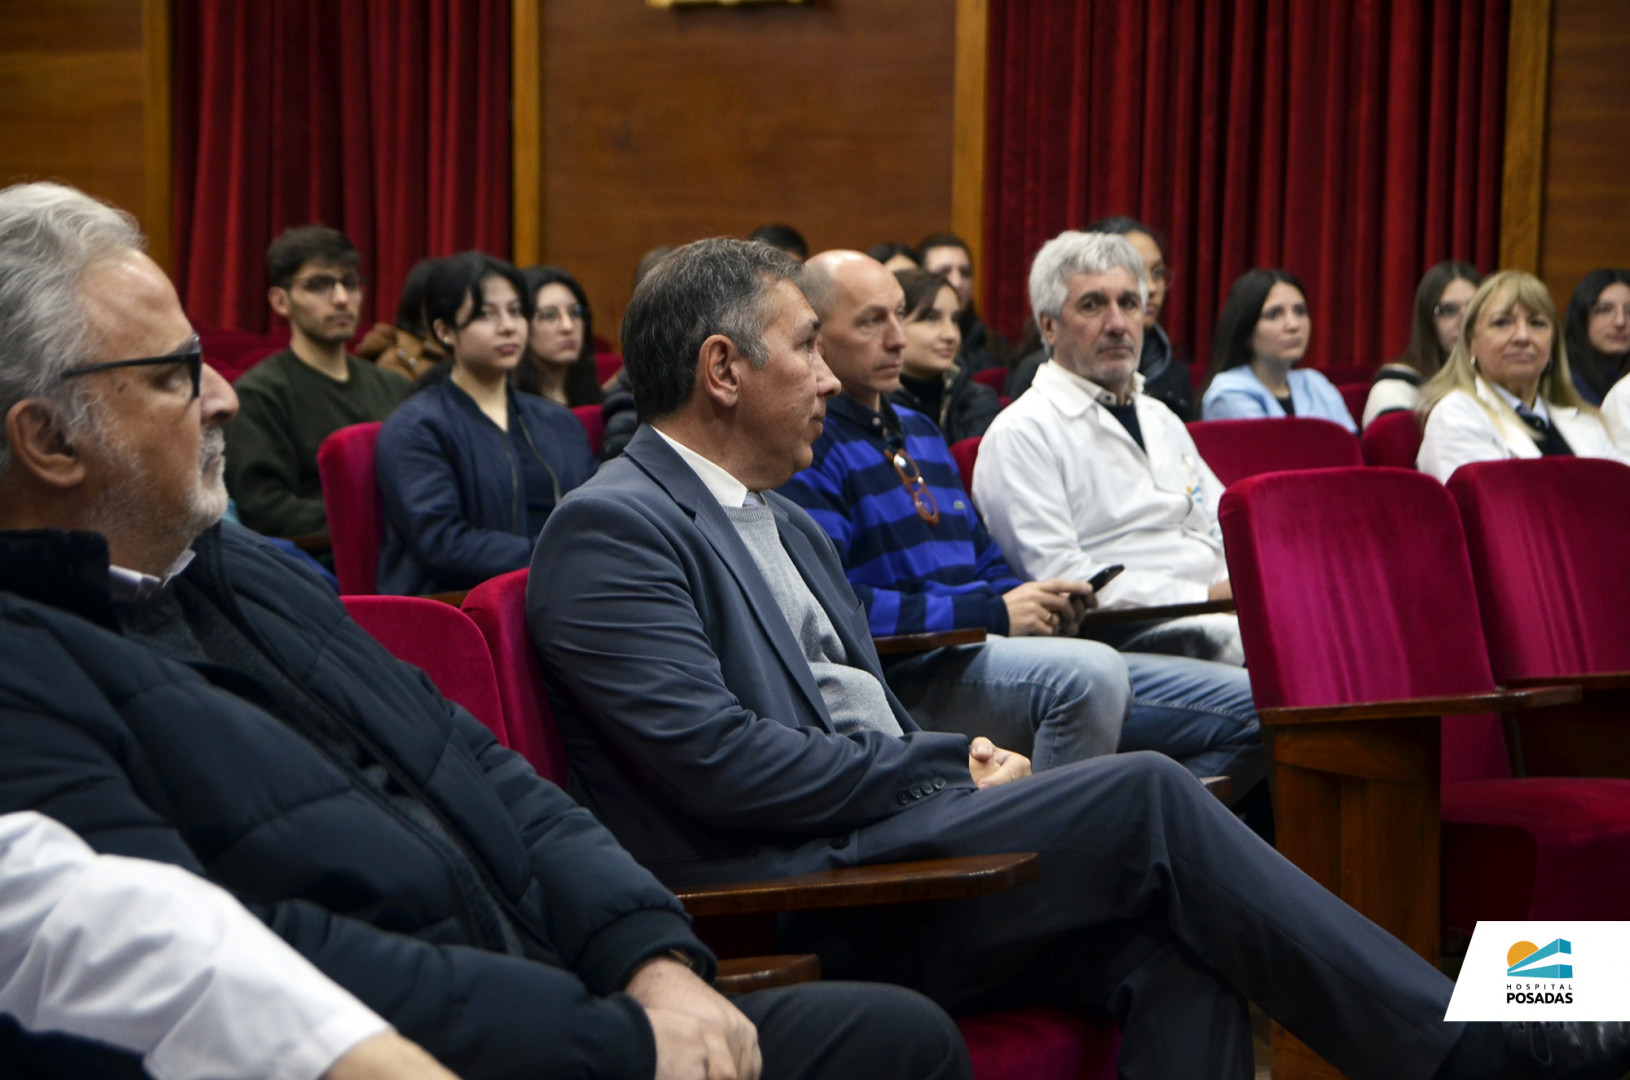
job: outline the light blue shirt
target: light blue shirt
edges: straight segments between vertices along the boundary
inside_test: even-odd
[[[1280,403],[1259,379],[1248,364],[1219,373],[1212,380],[1202,400],[1202,416],[1204,420],[1282,417],[1287,414]],[[1357,428],[1339,391],[1325,376],[1315,370],[1296,368],[1287,373],[1295,416],[1325,419],[1339,424],[1356,434]]]

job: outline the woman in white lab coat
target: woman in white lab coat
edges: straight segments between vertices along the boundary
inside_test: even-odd
[[[1582,401],[1571,379],[1554,304],[1543,283],[1530,274],[1506,270],[1485,280],[1468,303],[1460,336],[1444,368],[1423,389],[1424,435],[1416,466],[1445,483],[1460,465],[1476,461],[1563,455],[1610,458],[1630,463],[1630,454],[1615,445],[1596,410]]]

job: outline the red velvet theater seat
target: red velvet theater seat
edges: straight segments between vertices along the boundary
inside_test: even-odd
[[[1362,433],[1360,442],[1363,459],[1367,465],[1414,469],[1422,438],[1422,430],[1414,413],[1410,411],[1395,411],[1378,416]]]
[[[445,698],[463,706],[494,733],[507,746],[500,697],[488,648],[481,632],[466,614],[451,605],[427,598],[387,596],[347,596],[343,601],[352,618],[386,647],[394,656],[425,671]]]
[[[1011,1010],[959,1020],[971,1054],[976,1080],[1112,1080],[1120,1034],[1108,1021],[1089,1021],[1052,1008]],[[525,595],[528,571],[520,570],[493,579],[472,589],[464,601],[465,609],[487,639],[496,671],[511,746],[528,758],[543,777],[565,785],[567,757],[545,695],[541,666],[531,643],[525,617]]]
[[[384,535],[383,503],[376,482],[375,448],[382,423],[372,422],[340,428],[323,440],[318,450],[317,461],[335,568],[341,595],[373,595],[377,593],[378,562]]]
[[[964,488],[971,498],[974,471],[982,439],[980,435],[960,440],[949,447],[959,470]]]
[[[1202,457],[1225,486],[1249,476],[1272,471],[1349,466],[1363,464],[1357,438],[1339,424],[1319,418],[1289,417],[1264,419],[1196,421],[1186,425]]]
[[[1580,674],[1630,673],[1630,467],[1604,459],[1552,457],[1468,464],[1457,470],[1447,486],[1462,515],[1494,676],[1502,681]]]
[[[603,405],[591,404],[573,407],[572,411],[584,429],[594,456],[598,459],[602,451],[604,430]]]
[[[1366,468],[1263,475],[1241,482],[1223,498],[1220,514],[1257,707],[1336,705],[1422,697],[1483,694],[1496,691],[1459,515],[1447,491],[1429,476],[1397,469]],[[1441,803],[1444,859],[1443,902],[1446,924],[1468,932],[1477,919],[1601,919],[1630,917],[1630,781],[1562,778],[1513,778],[1499,721],[1485,716],[1444,716],[1441,732]]]

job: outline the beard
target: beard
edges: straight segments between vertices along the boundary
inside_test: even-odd
[[[200,444],[198,485],[190,501],[188,526],[194,537],[217,523],[224,516],[228,503],[228,495],[224,482],[225,446],[224,428],[217,425],[204,429]]]
[[[167,520],[156,520],[151,480],[146,471],[134,461],[126,443],[104,427],[94,435],[118,471],[100,504],[90,512],[88,527],[113,541],[117,538],[123,548],[147,565],[129,567],[159,576],[206,530],[222,519],[229,499],[224,483],[224,430],[217,424],[202,430],[196,482],[180,513]]]

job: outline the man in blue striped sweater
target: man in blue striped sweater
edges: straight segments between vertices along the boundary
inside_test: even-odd
[[[814,446],[814,461],[780,490],[809,512],[834,541],[876,636],[981,627],[991,634],[985,643],[883,659],[887,681],[910,713],[926,728],[980,735],[1030,756],[1037,771],[1117,750],[1150,749],[1168,753],[1198,775],[1230,774],[1241,798],[1263,778],[1265,762],[1245,670],[1181,657],[1126,653],[1074,637],[1079,614],[1096,602],[1087,583],[1059,579],[1023,583],[1009,566],[966,496],[952,455],[933,421],[886,399],[898,385],[903,342],[903,291],[881,264],[857,252],[833,251],[810,259],[803,288],[821,321],[821,350],[845,392],[829,402],[825,430]]]

